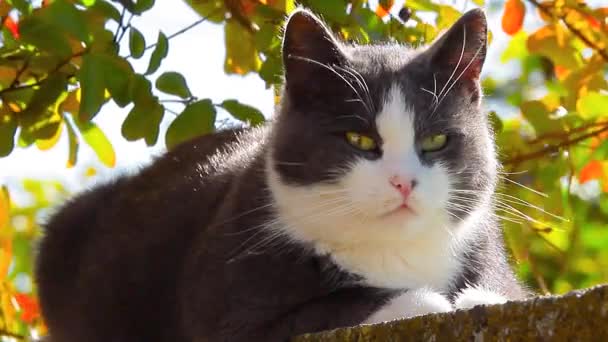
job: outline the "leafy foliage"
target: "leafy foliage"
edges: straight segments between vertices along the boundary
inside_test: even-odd
[[[226,55],[223,70],[228,74],[256,74],[278,93],[281,83],[280,29],[286,15],[295,8],[294,0],[185,0],[202,18],[170,36],[160,31],[155,42],[148,42],[131,21],[132,16],[142,15],[155,5],[153,0],[46,0],[42,1],[0,0],[1,33],[0,62],[0,156],[7,156],[33,144],[42,151],[54,148],[62,133],[67,131],[69,148],[66,167],[76,166],[81,142],[91,146],[105,166],[113,167],[117,153],[103,131],[94,122],[95,116],[110,100],[129,111],[121,127],[122,135],[129,141],[144,140],[149,146],[157,143],[166,100],[184,105],[164,134],[168,149],[193,136],[210,133],[218,126],[217,109],[224,110],[236,120],[255,126],[265,121],[261,111],[231,98],[216,104],[201,94],[192,94],[184,76],[170,71],[159,76],[153,86],[150,80],[169,53],[172,38],[203,22],[224,26]],[[512,79],[493,79],[491,74],[483,80],[487,100],[504,104],[498,112],[489,113],[496,133],[500,157],[504,165],[501,188],[496,206],[504,222],[506,236],[521,278],[542,292],[560,292],[608,281],[608,234],[604,233],[608,215],[608,88],[608,7],[593,8],[582,1],[506,0],[502,5],[501,28],[511,38],[499,61],[520,67]],[[0,192],[0,333],[25,336],[32,329],[44,333],[36,301],[36,289],[31,283],[32,242],[40,233],[36,222],[45,208],[67,195],[60,184],[26,180],[23,185],[33,200],[25,206],[17,206],[4,186]],[[391,39],[414,46],[428,43],[459,17],[462,11],[444,2],[428,0],[407,0],[406,7],[395,9],[394,1],[378,1],[375,9],[365,0],[303,0],[299,3],[321,14],[341,39],[363,43]],[[146,73],[136,73],[130,61],[144,58],[146,50],[152,50]],[[118,44],[128,35],[129,51],[121,52]],[[530,18],[541,24],[529,31],[524,24]],[[483,6],[483,0],[473,0],[476,5]],[[107,27],[118,26],[114,32]]]

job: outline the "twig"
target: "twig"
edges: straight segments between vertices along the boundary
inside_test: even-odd
[[[7,331],[5,330],[0,330],[0,337],[4,336],[5,337],[9,337],[21,340],[25,340],[25,336]]]
[[[18,91],[35,87],[40,85],[46,81],[50,75],[56,72],[71,61],[74,58],[79,57],[85,54],[89,49],[85,49],[81,51],[72,55],[56,65],[56,66],[47,73],[47,77],[34,83],[20,86],[14,86],[12,85],[7,88],[0,90],[0,96],[11,92]],[[73,77],[73,74],[68,74],[67,77]]]
[[[19,84],[19,80],[29,65],[30,61],[30,56],[28,56],[25,60],[21,68],[18,70],[14,79],[11,83],[9,87],[10,88],[17,86]]]
[[[557,152],[560,148],[568,147],[582,141],[608,131],[608,125],[602,128],[589,133],[585,134],[573,139],[566,140],[562,142],[557,145],[551,145],[534,152],[517,156],[503,162],[503,164],[518,164],[522,162],[538,158],[543,156],[548,153]]]
[[[602,128],[608,126],[608,122],[604,121],[594,122],[590,123],[577,127],[576,127],[564,132],[548,132],[540,135],[532,140],[528,141],[529,144],[535,144],[545,141],[543,140],[556,139],[566,139],[573,135],[577,133],[582,133],[588,130],[588,129],[600,127]]]
[[[126,7],[123,7],[122,11],[121,12],[120,17],[116,31],[113,38],[114,43],[117,43],[118,41],[117,39],[120,32],[123,27],[123,24],[124,16],[126,12]]]
[[[546,7],[541,5],[537,0],[527,0],[531,3],[541,11],[551,17],[555,17],[562,21],[567,28],[580,39],[588,46],[598,53],[607,63],[608,61],[608,52],[597,45],[593,42],[580,31],[569,23],[564,16],[557,16],[550,10]]]
[[[220,12],[221,9],[217,9],[211,13],[207,16],[202,18],[183,28],[179,30],[168,36],[167,37],[168,41],[169,40],[176,37],[180,35],[201,24],[206,21],[211,17],[215,15]],[[154,43],[150,45],[149,45],[144,48],[144,51],[148,50],[155,47],[158,43]],[[123,58],[127,59],[133,57],[130,54]]]

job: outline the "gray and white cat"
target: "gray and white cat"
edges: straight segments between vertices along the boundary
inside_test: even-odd
[[[479,79],[486,51],[487,22],[481,9],[468,12],[427,49],[413,49],[395,44],[361,46],[341,44],[311,12],[298,9],[286,22],[283,45],[285,84],[281,104],[273,121],[261,128],[228,130],[184,143],[135,175],[124,176],[72,198],[48,221],[37,261],[36,273],[42,308],[53,341],[286,341],[293,335],[352,325],[378,322],[524,298],[529,293],[519,284],[509,266],[492,204],[498,169],[489,122],[480,108],[481,93]]]

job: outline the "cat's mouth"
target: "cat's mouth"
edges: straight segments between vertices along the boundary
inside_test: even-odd
[[[417,215],[416,211],[409,205],[406,203],[402,203],[402,204],[395,208],[381,215],[380,214],[380,218],[386,218],[396,216],[396,215],[405,216]]]

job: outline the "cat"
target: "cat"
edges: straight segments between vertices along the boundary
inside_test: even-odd
[[[228,129],[183,143],[134,175],[125,175],[75,196],[48,219],[40,244],[35,271],[42,311],[53,342],[94,341],[284,341],[303,333],[390,320],[527,298],[531,293],[516,278],[509,265],[500,227],[492,208],[498,170],[492,131],[481,107],[480,74],[486,54],[487,24],[483,10],[470,10],[428,47],[415,49],[392,43],[361,45],[340,43],[320,19],[306,9],[298,9],[288,17],[283,35],[284,89],[275,118],[261,127]]]

